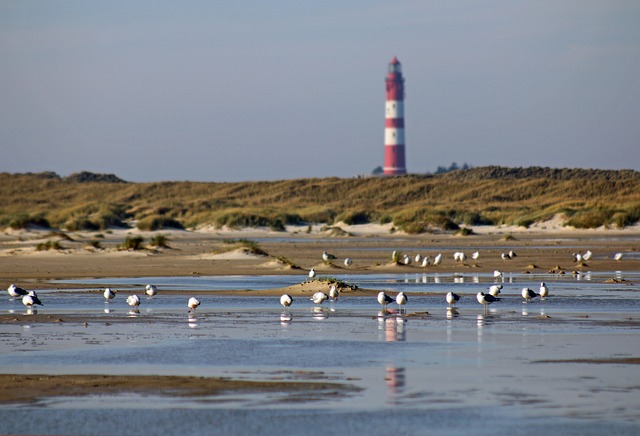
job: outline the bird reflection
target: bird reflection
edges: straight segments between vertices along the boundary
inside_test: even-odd
[[[191,328],[195,328],[198,326],[196,314],[189,313],[188,316],[188,327]]]
[[[459,314],[458,310],[454,307],[448,307],[446,313],[446,317],[447,319],[451,319],[459,316]]]
[[[385,311],[380,311],[378,314],[378,329],[380,333],[380,338],[388,342],[405,341],[406,339],[405,325],[406,321],[402,316],[385,316]]]
[[[37,309],[33,308],[28,308],[26,312],[27,315],[37,315],[38,312]]]
[[[315,306],[317,307],[313,307],[313,318],[316,320],[323,320],[327,319],[327,315],[323,307]]]
[[[292,320],[293,316],[287,311],[283,311],[280,317],[280,321],[282,326],[288,326],[288,325]]]

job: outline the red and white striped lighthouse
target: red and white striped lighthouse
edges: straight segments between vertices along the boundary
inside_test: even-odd
[[[386,114],[385,137],[385,155],[383,171],[384,175],[395,175],[406,174],[405,151],[404,120],[404,78],[402,74],[401,65],[395,56],[389,64],[388,73],[386,79]]]

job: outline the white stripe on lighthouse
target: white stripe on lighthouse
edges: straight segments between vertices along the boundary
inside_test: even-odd
[[[404,118],[404,106],[403,101],[391,100],[386,102],[386,118]]]
[[[404,145],[405,141],[404,132],[404,128],[385,128],[385,145]]]

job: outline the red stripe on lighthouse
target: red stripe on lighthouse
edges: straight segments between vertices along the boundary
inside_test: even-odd
[[[385,123],[385,152],[383,172],[386,175],[397,175],[406,174],[404,134],[404,78],[402,74],[400,62],[394,57],[389,64],[386,80],[386,99],[387,113]]]

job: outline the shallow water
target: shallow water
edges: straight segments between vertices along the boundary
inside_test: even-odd
[[[640,274],[613,272],[572,277],[514,275],[505,279],[502,300],[491,306],[488,315],[475,300],[475,292],[494,282],[488,275],[442,276],[439,284],[433,276],[392,274],[339,277],[363,287],[409,292],[408,315],[401,315],[394,304],[390,314],[384,314],[373,297],[345,297],[316,309],[307,298],[297,298],[289,311],[284,312],[276,297],[200,295],[202,305],[194,316],[187,313],[188,289],[265,289],[299,283],[302,279],[289,276],[153,278],[118,279],[121,289],[132,289],[151,281],[161,290],[154,298],[143,296],[139,314],[130,314],[123,295],[107,304],[98,292],[40,291],[45,306],[38,313],[59,316],[63,322],[4,324],[0,333],[0,368],[6,373],[195,375],[267,380],[327,380],[361,387],[363,391],[330,399],[292,398],[284,394],[233,394],[208,398],[180,398],[139,395],[120,395],[48,399],[33,406],[17,405],[0,409],[0,432],[54,434],[209,434],[213,433],[236,434],[324,434],[328,432],[384,434],[446,433],[451,434],[639,434],[640,383],[638,365],[620,363],[594,364],[593,359],[640,357],[640,300],[637,286],[603,282],[616,275],[633,284]],[[551,298],[524,304],[518,292],[526,285],[536,290],[543,279],[551,289]],[[0,313],[25,314],[20,302],[2,296]],[[443,297],[450,289],[464,296],[455,311],[449,311]],[[87,324],[63,320],[70,314],[87,314]],[[87,283],[95,288],[117,279]],[[162,294],[163,289],[186,290],[182,293]],[[410,295],[423,290],[430,295]]]

